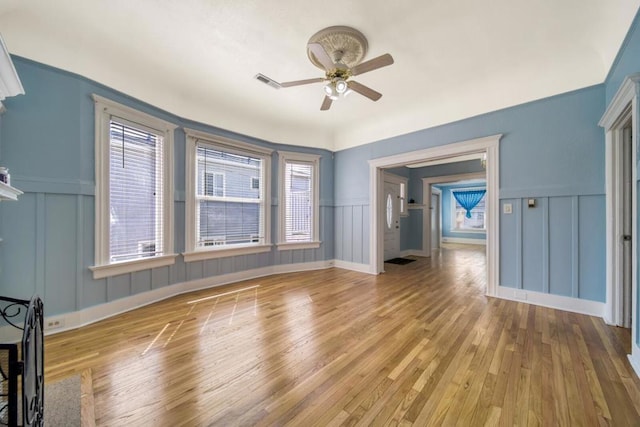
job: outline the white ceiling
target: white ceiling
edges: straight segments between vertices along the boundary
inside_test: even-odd
[[[0,30],[11,53],[83,75],[180,116],[274,142],[339,150],[603,82],[640,4],[640,0],[496,0],[488,2],[473,0],[407,1],[369,0],[285,0],[271,1],[249,0],[0,0]],[[334,103],[328,112],[319,111],[323,96],[321,83],[276,90],[253,79],[258,71],[280,82],[324,76],[307,58],[306,44],[310,36],[322,28],[334,25],[349,25],[361,31],[369,41],[369,52],[365,60],[387,53],[393,54],[395,64],[357,77],[358,81],[384,94],[377,103],[355,93]]]

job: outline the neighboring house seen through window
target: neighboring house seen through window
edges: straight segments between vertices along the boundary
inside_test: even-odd
[[[173,263],[172,226],[172,183],[171,168],[167,163],[167,156],[172,150],[174,125],[100,97],[94,96],[96,103],[96,251],[94,279]]]
[[[310,247],[319,247],[319,182],[319,156],[279,151],[280,190],[279,247],[283,249],[290,249],[295,246]]]
[[[270,244],[269,237],[268,200],[267,185],[261,185],[267,178],[270,171],[270,151],[259,147],[215,136],[187,130],[187,178],[186,188],[187,194],[187,207],[186,228],[187,232],[185,257],[186,261],[232,255],[238,253],[250,253],[263,251]]]

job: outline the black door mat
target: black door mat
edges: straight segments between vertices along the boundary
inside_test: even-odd
[[[415,261],[414,259],[402,258],[394,258],[383,262],[388,263],[402,265],[404,265]]]

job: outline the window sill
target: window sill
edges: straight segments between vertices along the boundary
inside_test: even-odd
[[[93,273],[93,279],[99,279],[133,272],[166,266],[173,265],[178,254],[170,254],[168,255],[140,259],[105,265],[91,266],[89,268]]]
[[[308,249],[312,249],[319,248],[322,242],[318,241],[314,241],[310,242],[285,242],[276,244],[279,251],[286,250]]]
[[[197,261],[242,255],[262,253],[271,251],[272,245],[268,244],[266,245],[256,245],[225,249],[202,249],[183,253],[185,263],[186,262],[193,262]]]

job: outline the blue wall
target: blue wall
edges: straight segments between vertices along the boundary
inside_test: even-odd
[[[566,293],[565,289],[557,289],[570,276],[571,295],[603,302],[605,297],[604,144],[603,131],[596,125],[604,111],[605,86],[598,85],[514,107],[338,152],[335,156],[336,240],[336,257],[345,261],[368,263],[368,250],[358,254],[337,249],[351,244],[356,235],[350,225],[357,224],[357,235],[362,241],[361,247],[368,247],[370,240],[368,225],[369,195],[361,189],[369,187],[369,171],[368,160],[495,134],[503,134],[500,144],[500,200],[514,204],[514,214],[508,215],[500,214],[500,285],[561,294]],[[549,233],[550,227],[567,220],[566,211],[549,210],[549,206],[557,207],[556,199],[549,202],[549,198],[562,198],[560,205],[568,199],[575,208],[567,223],[571,245],[560,244]],[[538,208],[526,212],[520,208],[528,197],[539,198]],[[414,187],[411,179],[409,196],[421,201],[421,188]],[[551,255],[566,262],[561,266],[548,266]],[[361,216],[366,218],[367,228],[360,228]]]
[[[610,102],[616,94],[625,78],[630,75],[640,72],[640,10],[639,10],[620,50],[605,82],[606,92],[606,105],[608,106]],[[636,305],[637,311],[634,313],[636,321],[636,334],[635,341],[640,347],[640,292],[636,292],[637,298]],[[640,231],[640,218],[636,218],[638,228]],[[640,235],[637,235],[635,240],[640,242]],[[637,190],[640,191],[640,184],[636,183]],[[634,129],[634,134],[638,134],[639,129]],[[640,123],[640,117],[637,117],[636,123]],[[636,262],[640,265],[640,257]],[[640,284],[636,283],[636,288],[640,287]],[[640,163],[635,167],[640,168]],[[637,152],[640,147],[636,147]],[[640,156],[637,157],[640,161]],[[640,251],[637,256],[640,256]],[[640,181],[640,175],[638,177]]]
[[[25,192],[17,202],[3,203],[0,207],[0,235],[3,239],[0,255],[0,294],[27,299],[35,292],[44,298],[46,315],[67,313],[153,289],[186,281],[274,265],[334,259],[333,161],[331,151],[278,145],[207,126],[177,117],[79,76],[19,58],[14,58],[14,63],[27,94],[5,100],[6,112],[2,117],[0,132],[0,163],[10,168],[13,185]],[[270,253],[232,257],[187,263],[179,255],[175,265],[97,280],[93,279],[88,267],[94,264],[94,108],[92,92],[179,125],[229,137],[275,149],[321,154],[320,211],[320,240],[324,241],[319,249],[278,251],[274,248]],[[175,134],[174,166],[175,170],[175,252],[184,252],[185,180],[185,133],[179,128]],[[277,223],[277,158],[274,152],[272,178],[272,224]],[[277,231],[273,224],[272,236],[276,236]]]

